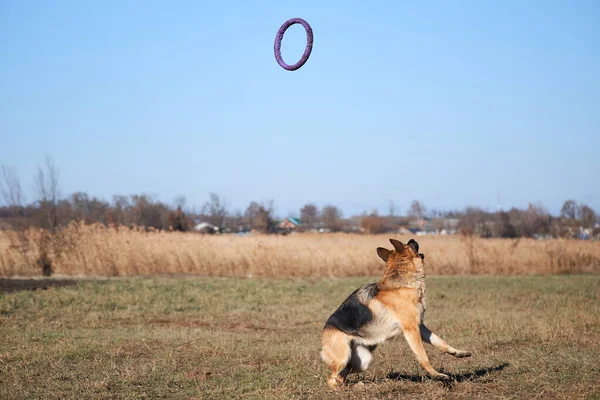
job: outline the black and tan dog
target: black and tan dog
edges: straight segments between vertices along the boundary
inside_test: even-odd
[[[471,353],[453,348],[427,328],[423,322],[423,316],[426,309],[424,255],[420,253],[418,243],[412,239],[406,244],[390,238],[395,250],[391,251],[384,248],[377,248],[377,253],[387,264],[383,276],[379,282],[363,286],[352,293],[328,319],[322,333],[322,346],[321,357],[331,370],[331,375],[327,382],[333,390],[343,383],[348,374],[361,372],[366,370],[372,358],[372,352],[378,345],[402,333],[421,365],[433,378],[448,379],[447,375],[438,372],[431,366],[423,346],[424,341],[447,353],[460,357],[469,357]]]

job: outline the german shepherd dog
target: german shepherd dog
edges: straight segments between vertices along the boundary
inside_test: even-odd
[[[389,239],[395,250],[378,247],[376,252],[386,263],[385,271],[379,282],[365,285],[352,293],[327,320],[322,332],[322,346],[321,357],[332,372],[327,382],[329,388],[336,389],[345,381],[348,374],[361,372],[367,369],[372,358],[372,353],[378,345],[402,333],[420,364],[433,378],[445,380],[450,376],[438,372],[431,366],[423,346],[423,342],[429,343],[442,351],[457,357],[469,357],[471,353],[463,350],[459,350],[449,345],[424,325],[423,318],[426,308],[424,255],[419,252],[419,244],[412,238],[406,245],[397,240]]]

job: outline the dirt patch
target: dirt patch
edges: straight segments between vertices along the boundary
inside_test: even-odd
[[[62,287],[74,285],[78,282],[74,280],[64,279],[63,280],[55,279],[14,279],[0,278],[0,292],[11,292],[29,290],[46,290],[53,287]]]

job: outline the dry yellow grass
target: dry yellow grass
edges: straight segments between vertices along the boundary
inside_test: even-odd
[[[167,232],[147,232],[122,228],[108,228],[101,225],[86,225],[74,223],[54,236],[47,245],[55,273],[60,275],[115,276],[192,274],[206,276],[258,276],[273,277],[378,276],[384,265],[374,252],[377,246],[391,247],[387,238],[395,235],[304,234],[285,236],[206,236],[189,233]],[[439,236],[417,238],[426,259],[428,275],[474,274],[479,275],[521,275],[590,272],[600,272],[600,242],[565,240],[536,241],[531,239],[507,240]],[[37,261],[40,255],[41,232],[37,231],[26,232],[30,247],[25,251],[20,251],[11,232],[0,232],[0,276],[33,276],[41,274]],[[405,242],[409,237],[394,236]]]

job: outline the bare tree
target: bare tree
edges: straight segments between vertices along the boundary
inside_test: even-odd
[[[305,229],[314,229],[317,225],[319,216],[319,212],[317,207],[314,203],[309,203],[304,205],[300,211],[300,217],[302,225]]]
[[[342,218],[342,214],[341,210],[337,207],[332,205],[328,205],[323,208],[322,213],[322,221],[325,227],[329,229],[334,232],[342,230],[343,226]]]
[[[513,224],[511,223],[509,214],[503,211],[498,214],[498,220],[495,225],[495,236],[506,238],[516,238],[519,236],[517,231]]]
[[[428,213],[431,218],[442,218],[443,216],[443,211],[442,211],[438,209],[430,209]]]
[[[571,221],[572,222],[576,221],[579,217],[579,213],[580,213],[579,207],[575,201],[573,200],[567,200],[563,205],[561,209],[560,215],[564,218]]]
[[[588,228],[593,228],[596,223],[597,219],[597,216],[594,210],[587,205],[585,204],[581,204],[579,208],[580,210],[580,217],[583,228],[590,229]]]
[[[130,213],[131,206],[129,198],[127,196],[119,195],[113,195],[112,202],[112,206],[108,213],[108,223],[117,225],[129,225],[133,222],[129,215]]]
[[[228,214],[228,206],[226,200],[222,197],[214,193],[209,193],[209,200],[204,204],[202,209],[202,213],[207,215],[210,223],[220,229],[224,227],[226,218]]]
[[[164,203],[155,200],[154,196],[144,194],[140,195],[130,195],[130,206],[127,213],[130,221],[138,226],[151,227],[157,229],[167,229],[169,225],[168,216],[169,218],[169,207]]]
[[[541,204],[535,205],[530,203],[527,210],[522,213],[522,235],[530,237],[536,234],[545,234],[549,233],[551,226],[551,217],[549,213]]]
[[[57,228],[58,220],[57,206],[59,198],[59,171],[51,157],[47,155],[44,167],[40,166],[37,174],[35,178],[35,182],[38,190],[40,209],[43,216],[43,220],[42,227],[53,231]]]
[[[239,210],[235,210],[227,219],[227,226],[229,227],[234,231],[240,231],[244,230],[244,221],[245,221],[243,213]]]
[[[64,200],[59,201],[58,207],[60,216],[66,221],[77,220],[83,221],[86,223],[99,223],[106,224],[111,217],[109,219],[109,215],[111,211],[108,203],[97,198],[91,198],[87,193],[81,192],[76,192],[71,195],[68,201]]]
[[[39,253],[37,261],[38,266],[47,277],[53,273],[53,261],[50,255],[54,253],[54,257],[59,257],[62,250],[61,241],[57,239],[56,231],[59,224],[59,171],[50,155],[46,157],[44,166],[38,166],[38,171],[35,177],[35,184],[38,192],[39,214],[40,212],[39,222],[40,226],[44,228],[37,244]]]
[[[87,193],[81,192],[75,192],[70,197],[70,201],[74,218],[78,220],[89,221],[92,213],[91,205],[91,201]]]
[[[366,233],[371,234],[376,234],[385,232],[387,229],[384,218],[379,216],[377,210],[373,210],[369,215],[364,214],[360,221],[361,227]]]
[[[185,196],[183,195],[179,195],[174,198],[173,203],[175,207],[176,208],[180,208],[183,210],[185,209],[187,202],[187,200]]]
[[[19,176],[18,177],[18,172],[15,167],[10,167],[3,165],[0,167],[2,174],[0,181],[0,193],[5,203],[10,209],[13,216],[17,216],[20,210],[24,208],[25,204],[25,198],[23,194]]]
[[[0,194],[9,211],[12,218],[11,225],[14,231],[19,232],[18,237],[12,239],[20,240],[19,246],[25,246],[27,239],[23,232],[27,228],[26,220],[19,217],[25,217],[26,205],[25,197],[23,193],[17,169],[14,167],[10,167],[3,165],[0,168],[2,174],[0,177]],[[12,244],[16,246],[16,242]]]
[[[275,227],[274,224],[275,222],[273,217],[274,209],[274,200],[269,201],[261,204],[258,209],[258,212],[255,223],[255,228],[260,231],[266,233],[272,233]]]
[[[485,215],[484,211],[477,207],[467,207],[464,213],[464,215],[460,220],[458,228],[462,234],[468,236],[476,234],[484,235]]]
[[[398,209],[394,201],[390,200],[389,205],[389,217],[395,217],[399,210]]]
[[[2,165],[0,169],[2,173],[0,177],[0,194],[3,200],[9,208],[12,219],[11,224],[12,230],[6,233],[12,249],[16,250],[24,263],[30,263],[31,259],[29,255],[33,241],[27,233],[28,224],[26,217],[26,202],[23,193],[18,173],[15,167],[9,167]],[[42,272],[48,275],[51,273],[51,269],[42,267]],[[42,254],[44,249],[40,249]]]
[[[177,231],[186,232],[189,228],[189,226],[187,218],[184,212],[181,207],[182,206],[177,206],[176,210],[169,212],[168,220],[170,229]]]
[[[274,203],[273,199],[268,201],[259,203],[254,201],[250,203],[245,213],[245,218],[250,228],[265,233],[270,233],[275,229],[273,216],[274,210]]]
[[[426,207],[420,202],[418,200],[414,200],[411,204],[408,213],[408,215],[414,218],[419,220],[423,219],[424,216],[426,211]]]
[[[245,220],[245,222],[251,230],[252,229],[254,228],[254,224],[256,220],[259,211],[260,205],[260,204],[254,201],[252,201],[247,208],[244,214]]]

